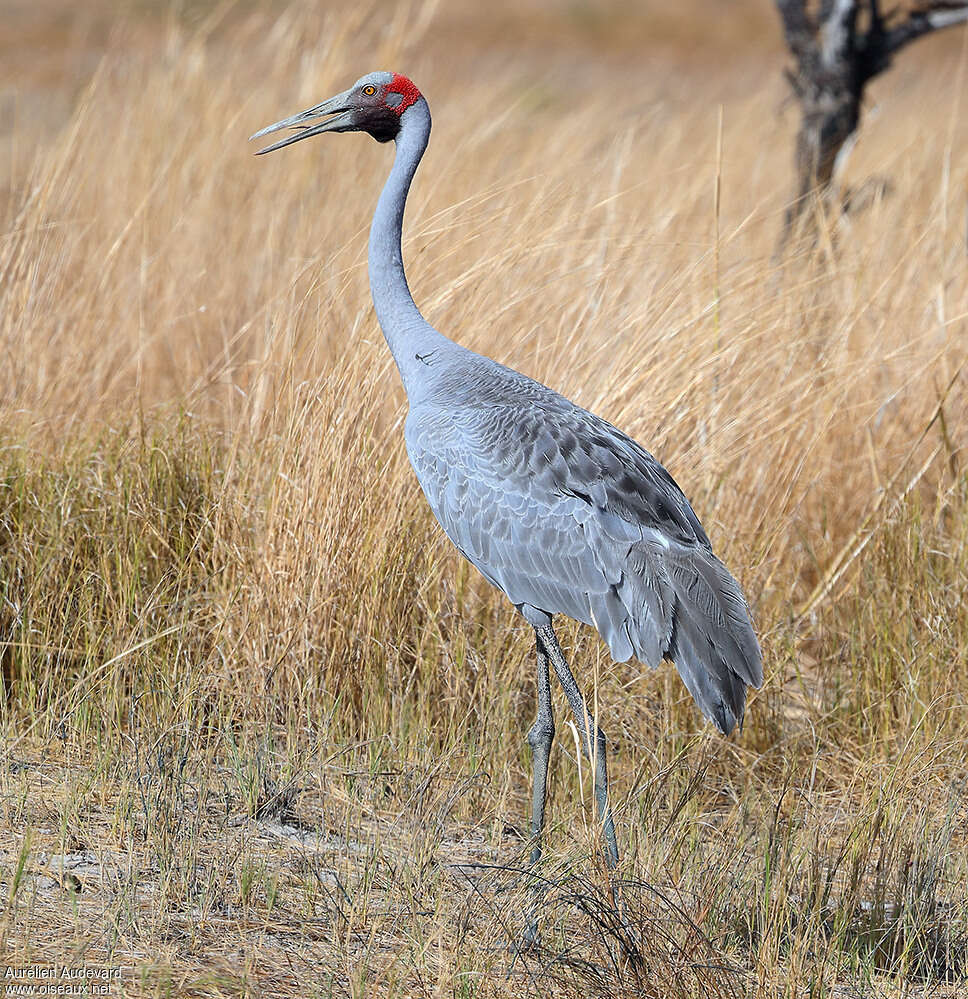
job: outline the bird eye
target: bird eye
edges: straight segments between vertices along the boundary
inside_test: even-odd
[[[371,85],[367,85],[362,89],[362,93],[367,96],[372,96],[376,93],[376,88]]]

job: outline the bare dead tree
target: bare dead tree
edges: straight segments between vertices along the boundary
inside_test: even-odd
[[[910,10],[882,13],[879,0],[820,0],[819,5],[808,4],[808,0],[776,0],[787,43],[797,63],[785,72],[800,103],[801,121],[796,141],[797,191],[786,213],[779,247],[783,248],[792,233],[803,221],[815,195],[827,203],[837,158],[851,145],[860,121],[862,96],[867,83],[890,66],[893,56],[907,44],[931,32],[968,20],[968,2],[920,2]]]

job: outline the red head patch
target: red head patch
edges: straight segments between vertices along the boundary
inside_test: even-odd
[[[393,79],[387,87],[387,93],[397,93],[401,95],[402,99],[398,105],[390,109],[400,115],[421,97],[419,90],[408,78],[399,74],[394,74]]]

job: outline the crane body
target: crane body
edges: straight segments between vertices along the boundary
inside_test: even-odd
[[[743,721],[746,687],[762,684],[761,656],[741,589],[713,552],[707,535],[677,483],[651,454],[620,430],[535,380],[454,343],[425,321],[411,297],[404,272],[401,242],[404,209],[411,182],[429,139],[431,122],[428,104],[411,81],[397,74],[377,72],[363,77],[346,92],[256,133],[256,137],[290,127],[300,131],[260,151],[265,153],[326,131],[366,131],[379,141],[396,141],[396,156],[372,220],[368,257],[371,291],[377,316],[401,376],[410,406],[405,427],[406,450],[431,509],[451,541],[491,584],[500,589],[535,630],[538,716],[527,737],[533,752],[532,864],[540,860],[549,757],[554,733],[549,670],[554,669],[572,709],[586,755],[594,762],[595,792],[609,866],[617,864],[618,852],[608,797],[605,736],[592,717],[555,636],[552,616],[561,613],[597,628],[617,662],[635,658],[653,669],[665,658],[672,661],[703,714],[725,735]],[[537,939],[533,922],[527,937]]]

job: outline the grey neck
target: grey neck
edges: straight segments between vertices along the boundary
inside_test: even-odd
[[[407,195],[415,172],[429,140],[431,118],[427,103],[422,97],[402,114],[400,130],[396,139],[396,153],[392,169],[380,196],[370,230],[368,261],[371,292],[378,319],[409,396],[413,397],[421,382],[426,380],[434,353],[452,344],[426,322],[413,301],[405,276],[401,246],[402,224]]]

